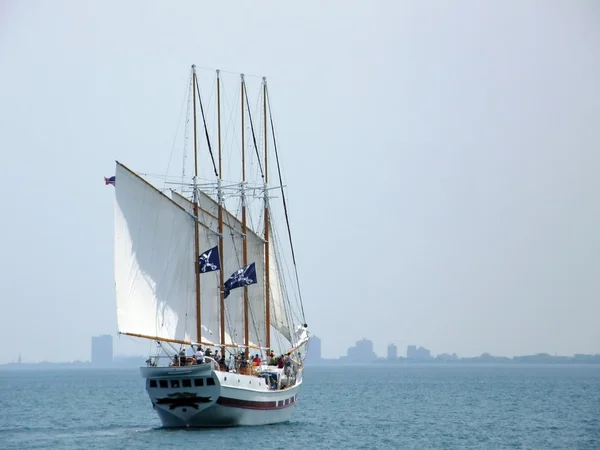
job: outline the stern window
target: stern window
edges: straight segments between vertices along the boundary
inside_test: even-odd
[[[168,384],[167,380],[159,380],[159,384],[161,388],[168,388]]]
[[[207,378],[207,385],[210,386],[214,386],[215,384],[215,382],[213,378]]]

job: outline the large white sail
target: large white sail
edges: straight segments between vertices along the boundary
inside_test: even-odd
[[[255,263],[258,283],[248,287],[249,321],[249,345],[264,346],[266,342],[266,314],[264,280],[262,276],[264,272],[264,254],[265,250],[264,241],[259,235],[247,227],[246,234],[247,256],[247,264]],[[225,281],[234,272],[243,266],[243,259],[242,224],[240,220],[224,209],[223,214],[224,233],[223,238],[224,244],[223,267]],[[244,288],[239,288],[231,291],[225,302],[227,320],[226,323],[232,338],[236,344],[242,344],[244,336]],[[199,197],[199,203],[202,209],[214,218],[218,216],[218,203],[205,193],[200,192]]]
[[[248,228],[246,233],[247,255],[248,264],[255,262],[258,283],[248,287],[249,317],[249,344],[255,346],[264,346],[266,338],[266,314],[264,281],[264,240],[256,233]],[[234,272],[243,266],[243,230],[241,221],[223,208],[223,273],[225,281]],[[218,271],[201,275],[201,318],[203,333],[203,341],[219,342],[219,335],[213,331],[211,337],[204,335],[204,328],[220,330],[219,324],[212,326],[214,316],[218,322],[220,297]],[[225,302],[226,344],[235,344],[242,345],[244,341],[244,318],[243,287],[231,291]],[[198,192],[199,206],[198,220],[213,232],[206,230],[204,239],[200,234],[200,251],[202,252],[218,244],[218,239],[215,233],[218,229],[218,203],[204,192]],[[172,199],[189,211],[193,211],[193,204],[179,194],[173,191]]]
[[[201,326],[201,342],[210,343],[217,345],[220,341],[220,317],[219,313],[220,293],[220,283],[218,271],[214,271],[200,274],[201,312],[200,316]],[[198,229],[199,249],[200,254],[213,248],[218,245],[217,223],[214,221],[203,212],[199,211],[199,225]],[[175,191],[171,191],[171,196],[172,200],[186,210],[189,214],[193,214],[193,203]],[[194,245],[192,240],[192,251]]]
[[[264,346],[266,338],[266,315],[264,281],[261,275],[264,271],[264,240],[257,234],[248,228],[246,233],[247,257],[248,264],[254,262],[258,279],[258,283],[248,287],[249,318],[249,345]],[[234,272],[243,266],[243,260],[242,223],[238,218],[224,209],[223,214],[223,272],[225,281]],[[244,336],[244,312],[243,287],[231,291],[225,302],[226,316],[226,328],[234,344],[243,344]],[[218,203],[207,194],[199,191],[198,199],[204,220],[210,220],[210,227],[218,226]]]
[[[195,273],[194,265],[194,220],[186,211],[151,185],[117,161],[115,177],[116,200],[115,215],[115,279],[118,326],[119,332],[169,339],[196,341]]]

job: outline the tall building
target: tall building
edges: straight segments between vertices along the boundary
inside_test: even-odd
[[[113,361],[113,340],[111,335],[92,336],[91,347],[91,360],[92,364],[97,365],[110,365]]]
[[[321,339],[316,336],[311,336],[306,357],[306,363],[317,363],[321,361],[322,357],[322,343]]]
[[[431,355],[430,350],[423,347],[418,347],[418,348],[414,345],[409,345],[407,348],[407,359],[422,360],[427,360],[432,359]]]
[[[347,355],[347,362],[365,363],[369,363],[374,361],[377,357],[373,350],[373,342],[364,338],[361,340],[356,342],[356,346],[348,348]]]
[[[395,344],[392,343],[388,345],[387,354],[387,359],[390,360],[398,360],[397,347]]]

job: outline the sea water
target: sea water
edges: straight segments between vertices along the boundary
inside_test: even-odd
[[[533,449],[600,449],[600,366],[550,365],[447,365],[417,364],[378,365],[366,366],[315,366],[305,368],[304,381],[291,422],[271,426],[218,429],[162,429],[145,390],[138,369],[95,370],[91,369],[56,369],[0,370],[0,449],[160,449],[183,448],[227,449],[238,448],[325,449],[329,448],[482,449],[524,448]]]

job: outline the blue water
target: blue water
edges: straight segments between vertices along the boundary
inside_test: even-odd
[[[600,449],[600,366],[468,366],[398,365],[361,367],[308,367],[305,372],[305,380],[293,418],[289,423],[270,426],[204,430],[163,430],[144,390],[144,384],[137,369],[95,370],[91,369],[0,371],[0,449],[144,449],[189,448],[226,449],[237,447],[251,448],[320,449],[326,448],[489,449],[519,448],[538,449]]]

